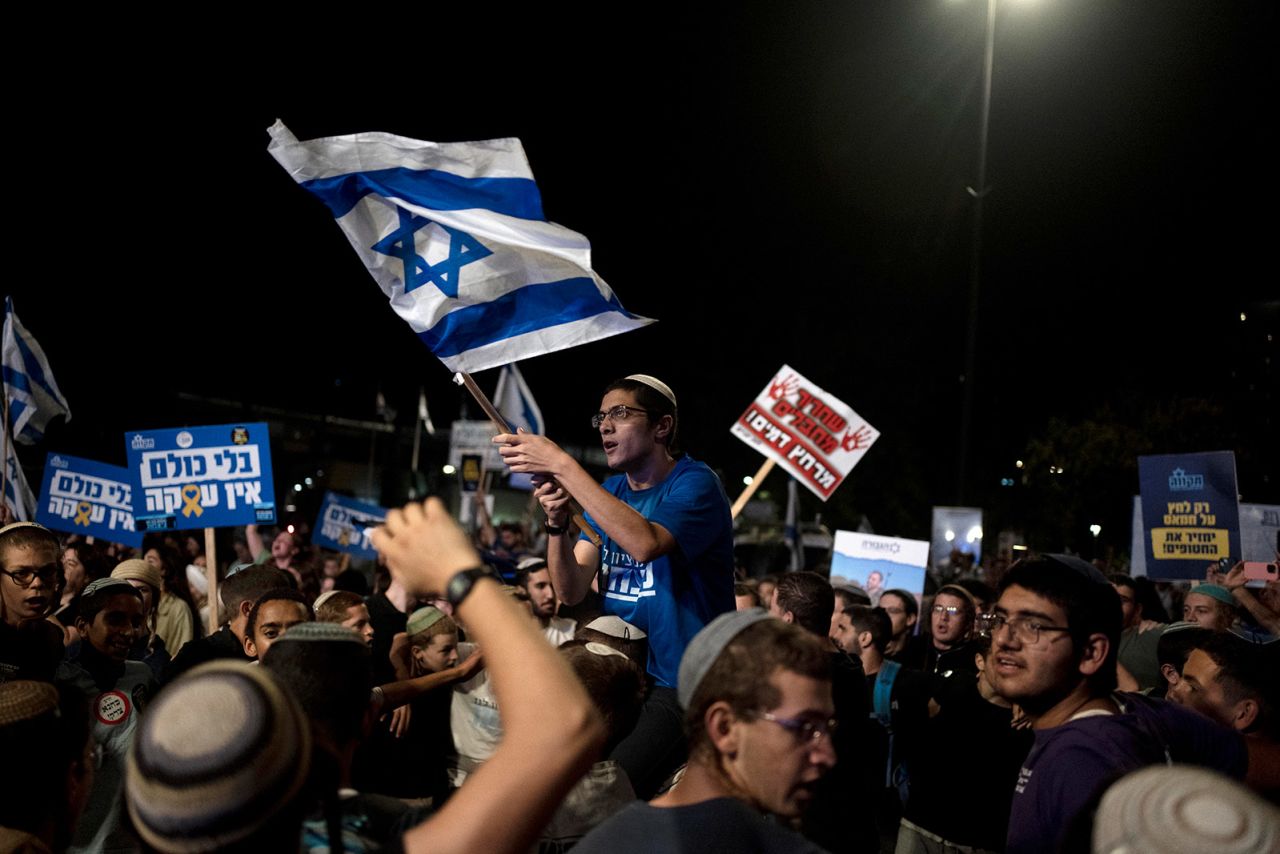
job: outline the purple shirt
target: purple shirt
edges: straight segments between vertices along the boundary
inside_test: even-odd
[[[1176,704],[1130,693],[1114,693],[1113,698],[1120,707],[1120,714],[1087,716],[1035,733],[1035,741],[1019,774],[1012,804],[1006,854],[1017,854],[1058,850],[1068,829],[1083,810],[1090,808],[1101,790],[1128,772],[1154,764],[1182,763],[1204,766],[1238,779],[1243,777],[1248,759],[1241,735]]]

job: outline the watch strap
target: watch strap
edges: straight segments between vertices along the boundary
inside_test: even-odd
[[[446,599],[456,609],[470,593],[476,581],[489,575],[488,571],[479,567],[459,571],[449,581],[446,588]]]

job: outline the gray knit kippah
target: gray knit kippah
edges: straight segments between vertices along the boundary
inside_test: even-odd
[[[728,612],[717,617],[700,631],[690,642],[682,658],[678,673],[678,699],[682,707],[687,709],[696,690],[707,673],[726,646],[741,632],[755,623],[774,618],[762,608],[752,608],[744,610]]]
[[[235,661],[217,661],[198,666],[166,688],[144,715],[126,766],[125,801],[136,830],[150,846],[164,852],[192,852],[218,849],[247,838],[268,824],[299,792],[310,770],[310,726],[294,698],[278,684],[269,669]]]
[[[1151,851],[1166,854],[1198,854],[1211,851],[1215,854],[1239,854],[1280,851],[1280,810],[1234,780],[1204,769],[1177,765],[1148,767],[1125,776],[1107,790],[1097,809],[1093,826],[1093,851],[1102,854]]]
[[[289,642],[352,642],[364,647],[365,643],[359,634],[355,630],[336,623],[331,623],[310,621],[297,624],[288,628],[285,632],[275,643]]]

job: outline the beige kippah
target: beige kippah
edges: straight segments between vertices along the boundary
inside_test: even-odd
[[[669,386],[651,375],[641,374],[633,374],[624,378],[628,380],[636,381],[652,388],[660,393],[670,401],[673,406],[678,406],[675,395]]]
[[[1134,854],[1148,851],[1166,854],[1239,854],[1280,850],[1280,810],[1232,779],[1201,768],[1174,765],[1149,767],[1129,774],[1107,789],[1095,814],[1092,851],[1102,854]]]
[[[35,718],[58,708],[59,696],[57,689],[50,683],[26,680],[17,680],[0,684],[0,727]]]
[[[122,580],[140,580],[159,590],[162,586],[160,570],[143,560],[135,559],[130,559],[121,562],[111,571],[111,578]]]
[[[429,628],[444,618],[446,614],[441,610],[432,606],[425,606],[414,611],[406,623],[406,633],[411,637]]]
[[[52,533],[49,529],[35,522],[23,521],[18,521],[7,524],[0,529],[0,536],[12,530],[24,527],[29,527],[38,529],[47,533]]]

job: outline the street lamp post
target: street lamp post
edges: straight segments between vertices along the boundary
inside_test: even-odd
[[[996,0],[988,0],[985,37],[983,81],[976,183],[966,189],[974,200],[972,223],[969,294],[963,386],[960,456],[957,477],[957,496],[959,504],[964,504],[971,446],[974,399],[974,390],[976,383],[976,356],[982,262],[983,201],[988,191],[986,184],[986,170],[994,48]]]

